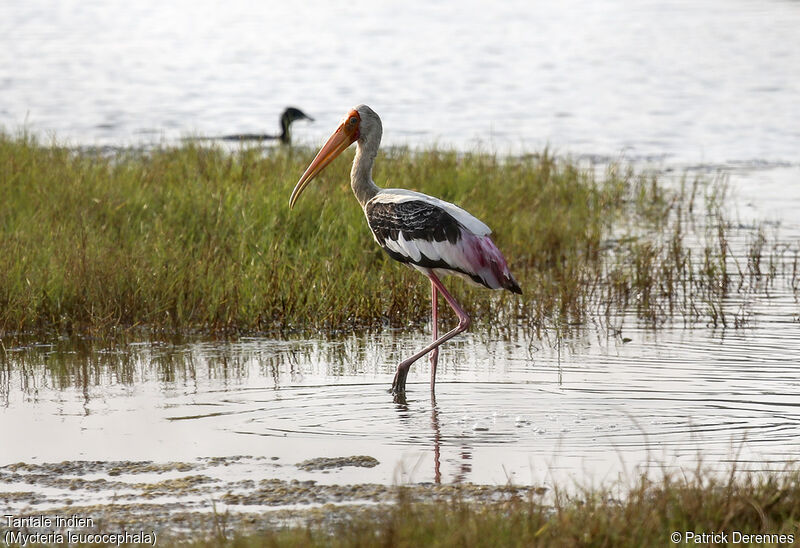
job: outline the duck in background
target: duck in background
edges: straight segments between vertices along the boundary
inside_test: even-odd
[[[218,137],[205,137],[200,139],[205,140],[247,141],[279,140],[283,145],[291,145],[291,127],[292,123],[298,120],[307,120],[313,122],[313,118],[309,116],[299,109],[294,107],[287,107],[282,114],[280,118],[281,132],[279,135],[265,134],[255,134],[251,133],[226,135]]]

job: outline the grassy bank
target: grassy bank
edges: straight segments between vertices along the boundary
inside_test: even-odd
[[[345,486],[261,479],[250,493],[212,497],[218,504],[211,510],[152,500],[167,492],[189,490],[196,495],[205,475],[191,475],[184,479],[135,486],[151,494],[116,500],[114,504],[85,507],[78,504],[16,515],[80,516],[93,518],[92,533],[157,533],[158,546],[193,546],[197,548],[304,547],[440,546],[444,547],[583,546],[633,547],[678,545],[793,546],[800,535],[800,476],[795,469],[754,474],[742,472],[713,473],[700,469],[665,475],[659,479],[640,479],[605,487],[550,489],[533,487],[427,484],[393,487],[372,484]],[[21,463],[7,467],[18,471],[42,465]],[[2,523],[0,535],[21,529]],[[68,468],[77,464],[98,464],[66,462],[50,466]]]
[[[669,477],[653,482],[643,478],[630,488],[589,488],[570,495],[526,488],[459,486],[415,486],[396,488],[395,502],[369,505],[325,505],[316,509],[242,514],[215,513],[198,522],[195,517],[184,516],[178,523],[190,526],[193,533],[179,533],[161,528],[158,545],[208,547],[370,547],[455,546],[466,547],[597,546],[620,547],[709,545],[780,546],[794,545],[800,534],[800,478],[796,472],[753,475],[731,474],[726,478],[704,472]],[[109,530],[123,526],[133,531],[154,529],[152,522],[130,522],[111,514],[108,522]],[[479,491],[481,502],[472,497]]]
[[[753,476],[737,479],[715,479],[705,473],[691,477],[668,477],[656,484],[644,479],[628,490],[589,489],[574,497],[557,493],[555,505],[543,503],[538,496],[513,496],[502,502],[475,505],[457,497],[441,502],[411,502],[401,491],[396,505],[360,515],[351,515],[332,520],[324,517],[305,526],[288,527],[257,535],[230,535],[218,526],[214,540],[195,543],[197,547],[229,546],[237,547],[266,546],[600,546],[626,547],[721,544],[771,546],[792,545],[797,539],[800,514],[800,485],[797,474]],[[727,539],[701,540],[700,533],[726,533]],[[735,531],[750,538],[733,538]]]
[[[290,212],[288,194],[316,151],[304,149],[242,150],[232,152],[193,145],[147,152],[118,152],[109,157],[40,144],[28,136],[0,137],[0,333],[53,332],[102,334],[132,328],[173,332],[259,332],[273,330],[399,326],[425,321],[429,313],[429,284],[418,274],[391,261],[375,244],[349,188],[349,154],[333,164]],[[613,168],[599,178],[569,162],[545,154],[521,158],[500,158],[490,154],[391,150],[380,156],[373,176],[380,185],[412,188],[460,204],[490,225],[525,293],[522,298],[469,288],[460,281],[450,282],[456,296],[481,319],[502,316],[538,329],[546,325],[580,325],[591,315],[607,315],[634,302],[642,317],[654,323],[675,314],[704,321],[730,288],[722,219],[703,257],[684,244],[685,221],[705,187],[692,183],[672,192],[656,179]]]

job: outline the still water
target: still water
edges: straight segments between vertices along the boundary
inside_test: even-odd
[[[559,152],[683,163],[798,164],[800,160],[800,4],[787,0],[634,1],[630,0],[484,3],[479,1],[414,3],[357,0],[342,6],[318,0],[304,3],[197,0],[167,2],[4,0],[0,15],[0,126],[11,132],[22,126],[76,144],[138,144],[192,135],[277,130],[278,116],[286,105],[297,105],[318,120],[312,125],[298,124],[294,134],[302,142],[315,145],[328,135],[351,105],[368,103],[384,118],[384,142],[417,146],[435,143],[469,149],[476,146],[538,150],[547,145]]]
[[[362,454],[376,457],[381,465],[369,470],[344,470],[315,477],[320,480],[389,483],[442,481],[455,482],[545,484],[554,478],[606,481],[652,467],[693,467],[702,462],[717,470],[735,459],[741,469],[779,469],[800,456],[800,410],[797,406],[800,315],[796,290],[777,280],[766,292],[733,294],[724,306],[748,319],[745,329],[714,329],[703,325],[688,327],[678,320],[655,331],[643,327],[633,316],[617,318],[614,328],[590,327],[580,335],[559,339],[550,333],[538,339],[526,330],[488,331],[476,327],[443,348],[436,401],[429,398],[427,362],[413,365],[407,405],[395,404],[388,392],[396,363],[413,348],[426,345],[428,332],[409,330],[354,334],[334,339],[246,338],[227,342],[198,340],[169,343],[137,343],[107,347],[98,343],[62,340],[45,343],[5,343],[0,378],[0,420],[3,425],[2,461],[53,462],[64,460],[123,460],[188,461],[207,457],[244,455],[278,459],[290,467],[278,473],[291,478],[310,476],[292,466],[308,458]]]

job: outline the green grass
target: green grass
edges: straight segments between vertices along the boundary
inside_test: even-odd
[[[0,335],[23,333],[105,334],[138,329],[164,333],[248,333],[281,330],[337,330],[423,323],[429,316],[429,287],[424,277],[390,260],[375,243],[349,187],[350,151],[333,164],[304,194],[293,212],[288,209],[288,194],[316,151],[281,147],[267,152],[249,148],[232,152],[190,144],[146,152],[117,152],[108,157],[41,143],[25,135],[0,137]],[[655,324],[677,313],[694,320],[704,319],[729,289],[723,245],[713,237],[705,257],[699,256],[683,243],[686,221],[703,186],[696,183],[671,191],[656,179],[614,166],[599,179],[573,162],[546,154],[514,158],[439,150],[390,149],[379,156],[374,175],[380,186],[411,188],[460,204],[493,227],[495,239],[526,294],[522,297],[470,288],[460,281],[446,281],[477,321],[500,317],[535,328],[582,325],[592,315],[608,316],[635,301],[640,317]],[[765,246],[752,259],[759,262]]]
[[[800,515],[800,476],[793,472],[741,476],[732,472],[727,479],[700,472],[689,476],[668,476],[654,483],[644,478],[628,489],[587,489],[571,495],[556,492],[554,505],[535,493],[525,497],[512,496],[495,503],[473,503],[458,497],[436,502],[414,502],[401,490],[395,505],[370,510],[330,511],[299,525],[278,527],[256,534],[225,530],[225,519],[219,519],[209,540],[195,540],[195,547],[309,546],[348,547],[386,546],[390,547],[435,546],[489,547],[522,546],[587,546],[632,547],[672,545],[671,534],[681,533],[681,545],[699,544],[686,534],[727,533],[729,543],[734,531],[749,535],[791,535],[797,540]],[[753,541],[735,545],[778,546],[782,543]]]
[[[326,505],[314,508],[251,512],[240,506],[242,513],[217,510],[210,514],[174,509],[173,519],[145,514],[123,516],[125,505],[109,505],[106,510],[77,508],[76,516],[87,517],[93,512],[104,516],[93,533],[156,532],[158,546],[188,546],[196,548],[311,547],[496,547],[579,546],[633,548],[677,545],[786,546],[795,544],[800,535],[800,473],[793,469],[760,473],[745,473],[732,470],[726,476],[698,469],[692,473],[666,474],[660,479],[653,480],[642,477],[627,486],[571,488],[568,493],[557,489],[553,492],[537,488],[460,486],[398,486],[393,503]],[[70,509],[40,512],[46,515],[69,516]],[[700,535],[714,533],[726,536],[704,541]],[[0,535],[9,528],[0,525]]]

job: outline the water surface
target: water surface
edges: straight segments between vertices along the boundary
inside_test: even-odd
[[[548,144],[558,152],[686,163],[763,162],[798,165],[800,157],[800,51],[795,30],[800,27],[800,4],[790,1],[704,0],[697,2],[611,0],[597,4],[575,1],[536,3],[516,0],[499,5],[476,2],[410,4],[359,0],[342,7],[318,0],[304,3],[195,0],[122,2],[117,0],[51,3],[45,0],[6,0],[0,22],[0,125],[11,131],[23,124],[35,132],[82,144],[120,144],[158,141],[187,135],[277,130],[278,115],[287,104],[299,106],[318,120],[312,125],[298,124],[295,134],[303,142],[318,145],[351,106],[365,101],[384,118],[385,142],[418,146],[435,143],[469,149],[477,145],[537,151]]]
[[[558,341],[531,339],[522,329],[505,338],[474,330],[443,349],[435,403],[429,398],[427,363],[413,366],[406,406],[394,403],[387,391],[396,362],[410,349],[426,344],[427,332],[362,333],[335,340],[249,338],[228,342],[186,342],[178,344],[136,344],[109,352],[96,347],[80,352],[68,341],[29,347],[6,347],[0,418],[4,426],[3,462],[57,462],[63,460],[117,460],[192,461],[208,457],[246,455],[293,465],[318,456],[372,455],[381,463],[370,470],[343,469],[327,473],[303,472],[292,466],[273,472],[284,479],[311,478],[327,482],[451,482],[547,484],[555,478],[605,481],[651,467],[712,465],[738,460],[740,468],[757,470],[780,468],[800,454],[800,419],[796,357],[800,352],[798,304],[791,291],[777,291],[751,305],[751,327],[737,330],[688,329],[678,325],[653,331],[638,327],[631,317],[617,333],[602,332]]]

